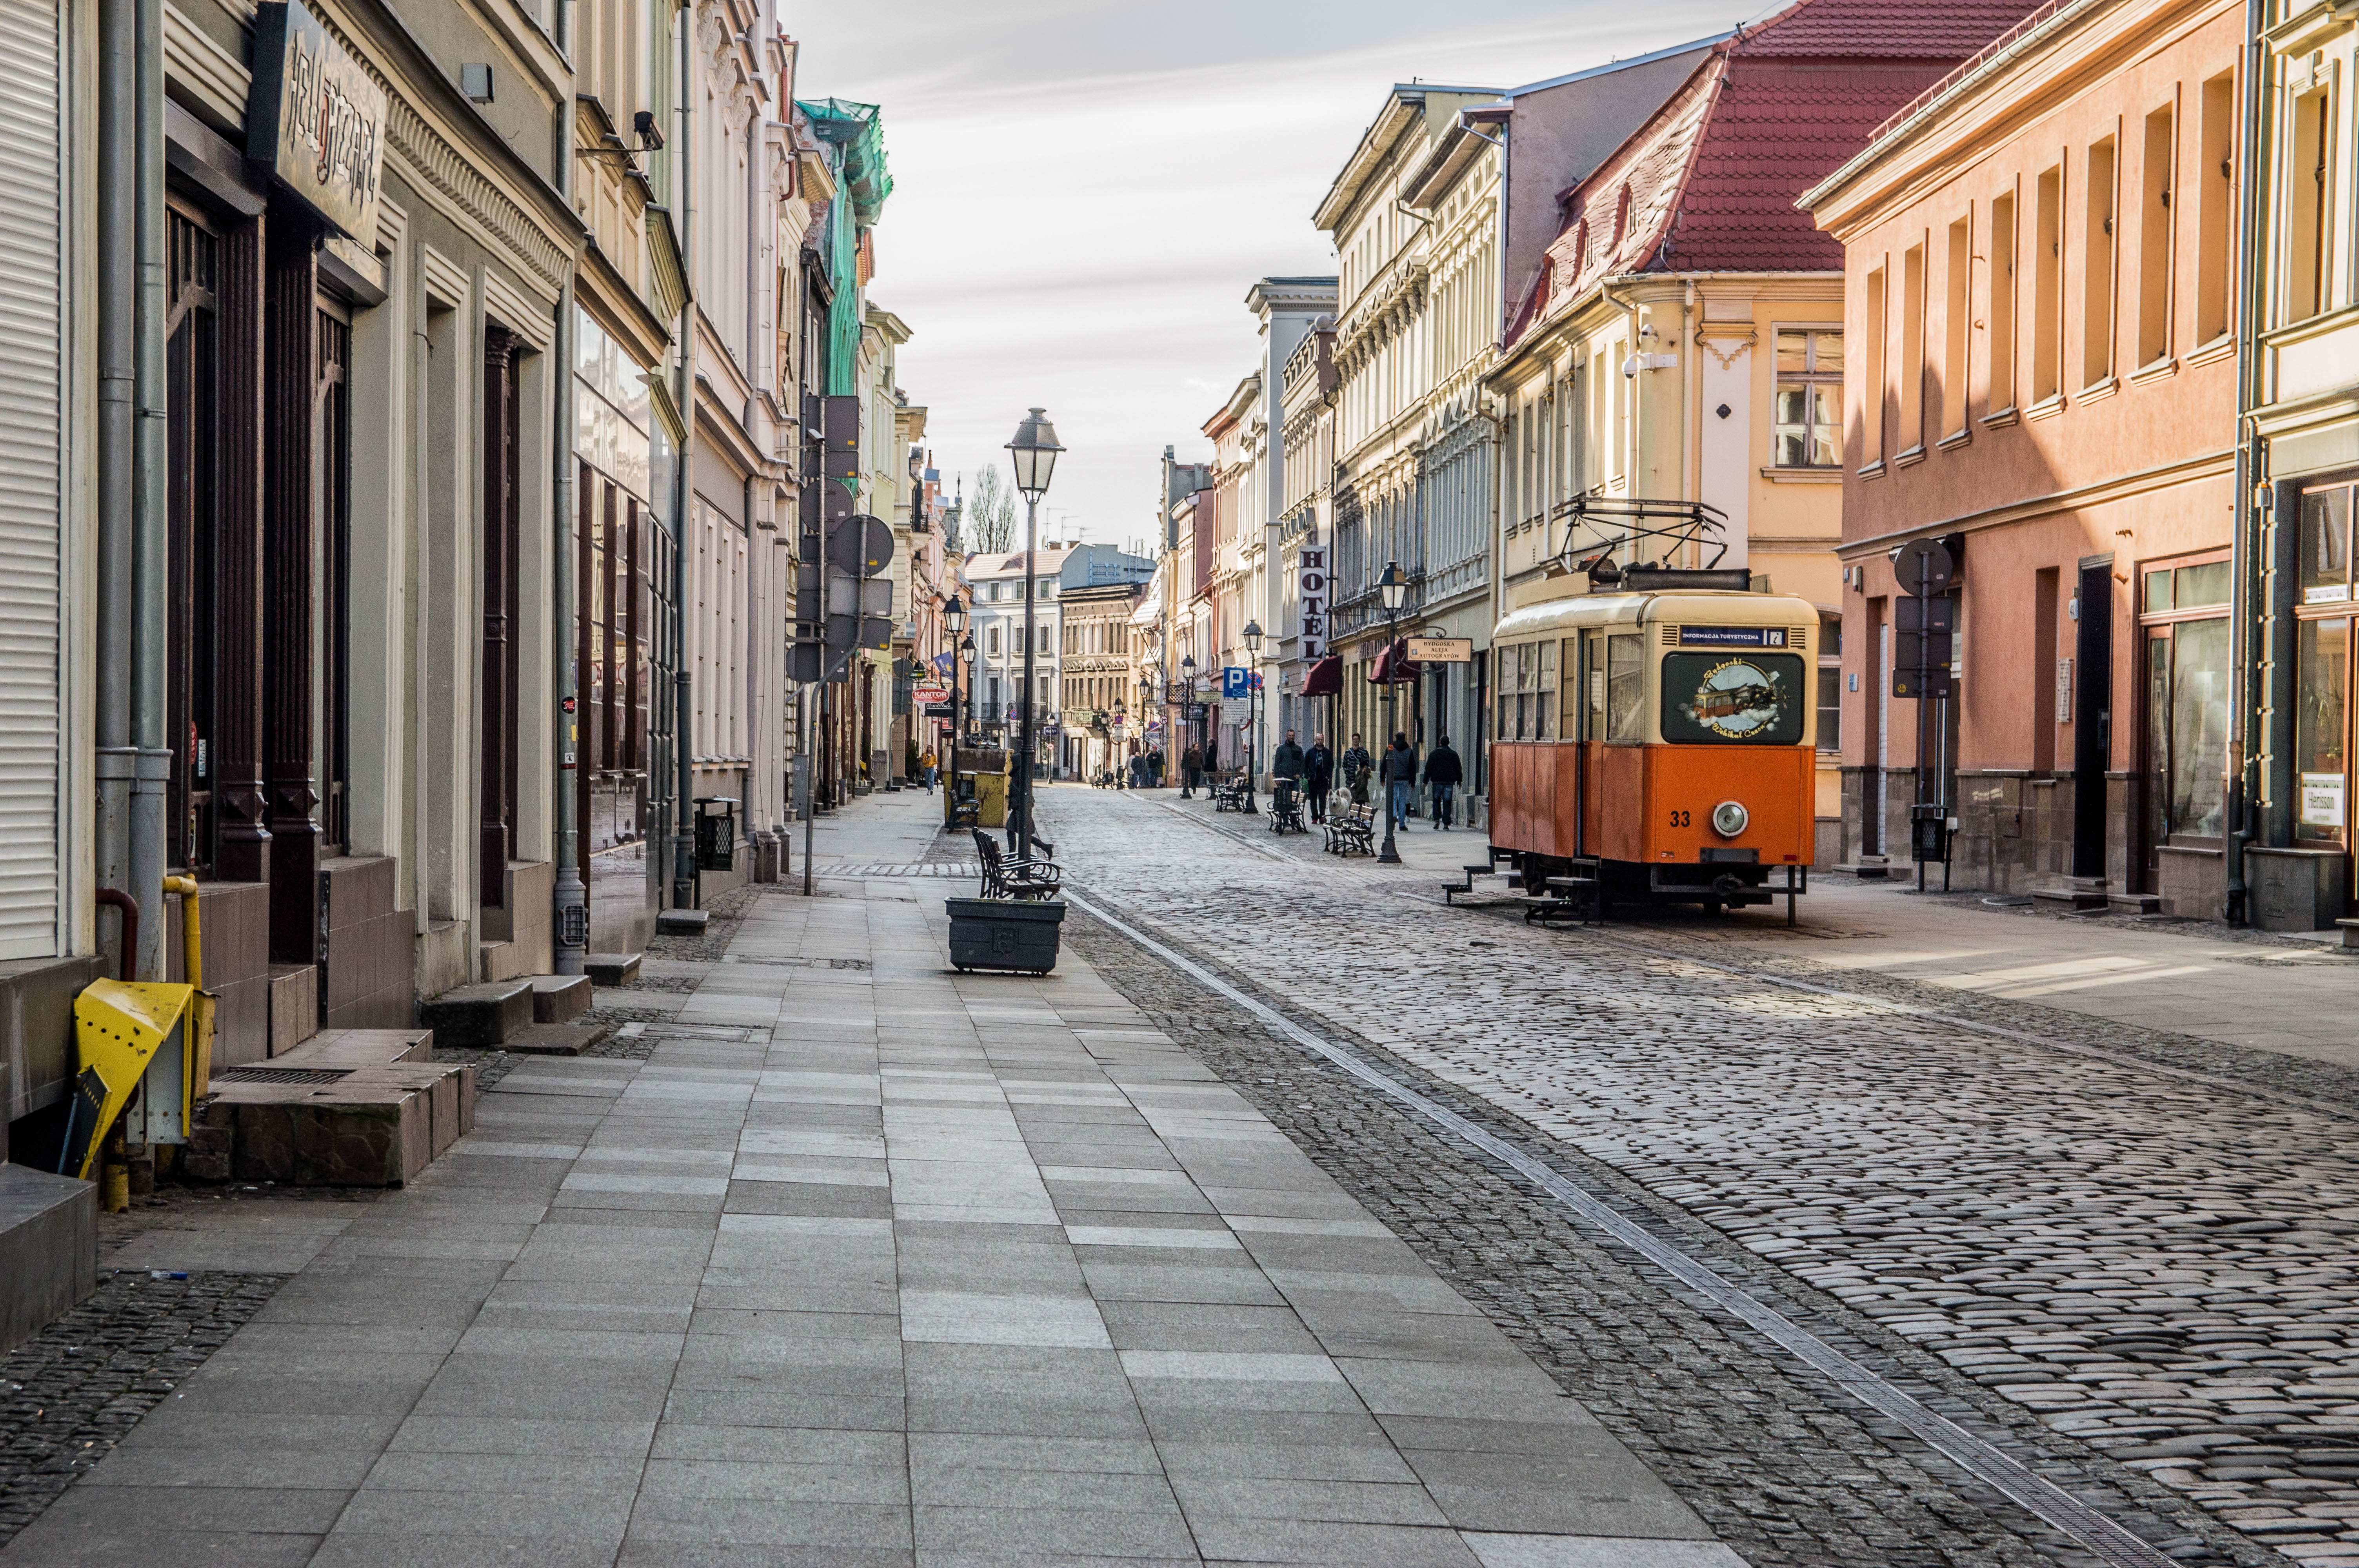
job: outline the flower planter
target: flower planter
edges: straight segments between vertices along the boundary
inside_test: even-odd
[[[1058,956],[1060,925],[1067,906],[1056,901],[951,898],[945,901],[951,922],[950,946],[952,964],[960,970],[988,969],[1045,974],[1053,970]]]

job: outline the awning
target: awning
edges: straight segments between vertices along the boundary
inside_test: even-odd
[[[1413,682],[1421,676],[1421,665],[1407,656],[1405,639],[1393,643],[1378,654],[1369,676],[1370,683],[1379,685]]]
[[[1300,695],[1305,697],[1340,695],[1343,679],[1342,659],[1340,655],[1330,655],[1313,661],[1304,677]]]

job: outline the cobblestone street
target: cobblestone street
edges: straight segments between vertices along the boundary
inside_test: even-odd
[[[2303,1056],[2105,1022],[2103,996],[2065,1011],[1991,985],[1950,992],[1905,976],[1845,974],[1842,930],[1867,946],[1881,910],[1908,921],[1907,965],[1938,968],[1928,944],[1948,939],[1963,954],[2039,940],[2038,929],[1998,911],[1921,904],[1897,890],[1820,883],[1796,940],[1765,912],[1712,924],[1677,915],[1596,929],[1533,929],[1503,911],[1440,911],[1440,864],[1480,856],[1481,835],[1414,836],[1410,867],[1334,862],[1310,838],[1273,840],[1256,817],[1215,816],[1169,797],[1050,791],[1041,814],[1076,886],[1299,1011],[1569,1152],[1705,1249],[1743,1249],[1734,1267],[1878,1346],[1887,1364],[1962,1392],[1991,1427],[2036,1417],[2039,1448],[2155,1524],[2206,1518],[2169,1548],[2243,1557],[2257,1542],[2307,1564],[2359,1563],[2359,1167],[2343,1151],[2353,1097],[2343,1067]],[[2144,931],[2099,935],[2058,925],[2060,944],[2108,940],[2131,954],[2114,967],[2176,969],[2175,936]],[[2249,966],[2224,971],[2256,989],[2242,1024],[2264,1032],[2287,979]],[[1775,1533],[1728,1536],[1751,1555],[1813,1562],[1810,1546],[1777,1551]],[[1655,1344],[1650,1352],[1675,1365],[1693,1348]],[[1815,1499],[1796,1493],[1786,1511],[1807,1520]],[[2005,1553],[1978,1537],[1953,1555]],[[1595,1390],[1559,1376],[1603,1414]],[[1347,1138],[1321,1158],[1350,1159]]]

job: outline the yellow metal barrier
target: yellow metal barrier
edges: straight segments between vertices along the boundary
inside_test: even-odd
[[[88,1180],[107,1133],[138,1097],[125,1131],[132,1141],[154,1146],[185,1143],[196,1104],[209,1089],[214,998],[203,990],[197,884],[191,878],[165,878],[163,891],[181,895],[186,984],[95,980],[75,1000],[78,1068],[60,1168]]]

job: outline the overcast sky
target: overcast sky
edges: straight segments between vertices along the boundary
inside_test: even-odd
[[[1761,0],[872,0],[861,5],[787,5],[787,29],[802,42],[797,92],[879,103],[894,189],[878,227],[872,302],[897,313],[915,333],[900,355],[900,385],[929,412],[929,440],[945,481],[995,461],[1028,406],[1045,406],[1067,448],[1043,510],[1043,532],[1122,544],[1151,536],[1161,448],[1172,443],[1185,461],[1210,453],[1200,429],[1252,365],[1256,335],[1243,297],[1261,276],[1332,273],[1333,253],[1310,215],[1396,81],[1509,87],[1694,38],[1751,18]]]

